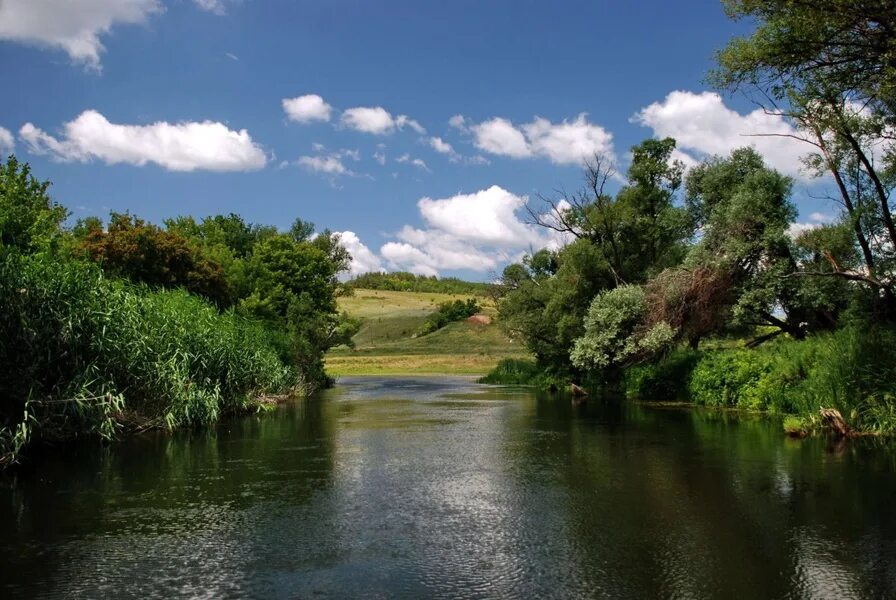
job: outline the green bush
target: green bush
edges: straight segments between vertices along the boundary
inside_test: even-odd
[[[701,355],[697,351],[683,348],[672,351],[654,363],[646,363],[637,365],[626,370],[623,377],[624,388],[627,396],[649,400],[685,400],[688,396],[688,387],[691,374]]]
[[[479,379],[478,382],[487,384],[528,385],[534,384],[541,373],[534,361],[522,359],[503,359],[485,376]]]
[[[428,316],[416,335],[421,336],[437,331],[452,322],[463,320],[475,314],[482,309],[475,299],[471,298],[466,300],[456,300],[442,303],[438,305],[437,310]]]
[[[0,363],[0,445],[0,462],[10,461],[21,447],[22,427],[26,429],[25,437],[68,437],[84,434],[111,436],[119,424],[128,423],[187,426],[215,421],[221,414],[245,408],[254,395],[286,391],[301,383],[295,369],[288,364],[289,340],[261,325],[230,312],[221,313],[208,302],[181,290],[161,291],[106,278],[98,267],[87,263],[59,261],[43,255],[23,256],[6,250],[0,257]]]
[[[835,332],[819,334],[802,341],[784,339],[753,350],[741,349],[705,353],[695,367],[687,388],[694,403],[711,406],[731,406],[800,416],[806,426],[817,423],[820,408],[836,408],[852,427],[864,431],[883,433],[896,433],[896,361],[892,359],[896,345],[896,328],[880,325],[851,325]]]

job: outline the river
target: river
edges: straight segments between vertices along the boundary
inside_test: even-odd
[[[263,414],[229,419],[207,430],[170,434],[153,432],[109,444],[70,445],[36,459],[31,469],[0,479],[0,596],[20,598],[245,598],[871,598],[896,596],[896,450],[878,439],[859,439],[843,446],[824,439],[791,440],[784,436],[779,422],[769,418],[630,403],[591,402],[580,407],[524,388],[480,386],[462,378],[348,378],[315,397]]]

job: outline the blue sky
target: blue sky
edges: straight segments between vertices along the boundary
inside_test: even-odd
[[[0,147],[32,163],[36,175],[53,181],[53,195],[78,217],[127,210],[154,222],[180,214],[241,213],[247,220],[287,227],[296,216],[341,233],[356,258],[355,271],[381,268],[488,279],[523,252],[560,241],[523,223],[522,203],[561,187],[573,189],[581,183],[581,158],[595,151],[607,154],[625,171],[628,149],[646,137],[673,135],[687,163],[752,142],[773,166],[797,177],[796,198],[804,222],[823,221],[832,208],[807,196],[808,179],[798,171],[801,147],[780,138],[750,138],[745,134],[789,131],[789,124],[758,112],[745,98],[718,97],[702,83],[716,51],[734,35],[749,33],[750,24],[729,22],[718,0],[611,2],[535,2],[519,1],[410,2],[230,0],[6,0],[0,4],[0,57],[6,90],[0,97]]]

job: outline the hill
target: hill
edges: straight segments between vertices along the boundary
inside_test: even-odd
[[[503,358],[527,356],[526,350],[519,341],[511,340],[494,321],[496,310],[489,300],[477,297],[483,308],[480,314],[465,321],[453,323],[429,335],[415,337],[415,333],[439,303],[457,299],[467,299],[470,295],[357,289],[354,296],[339,298],[340,309],[362,320],[361,330],[354,336],[355,348],[340,347],[332,350],[326,357],[327,370],[332,375],[387,374],[485,374]]]

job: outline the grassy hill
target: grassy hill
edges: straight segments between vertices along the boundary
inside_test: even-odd
[[[465,299],[470,296],[433,293],[356,289],[354,296],[339,299],[340,308],[363,320],[362,327],[354,338],[355,350],[343,347],[333,349],[326,358],[327,370],[332,375],[383,374],[486,374],[501,358],[527,356],[526,350],[520,342],[511,340],[496,324],[471,321],[455,322],[440,330],[422,337],[413,337],[428,315],[434,311],[439,303],[457,299]],[[486,303],[481,314],[491,319],[495,318],[496,310],[486,299],[476,298],[481,303]]]

